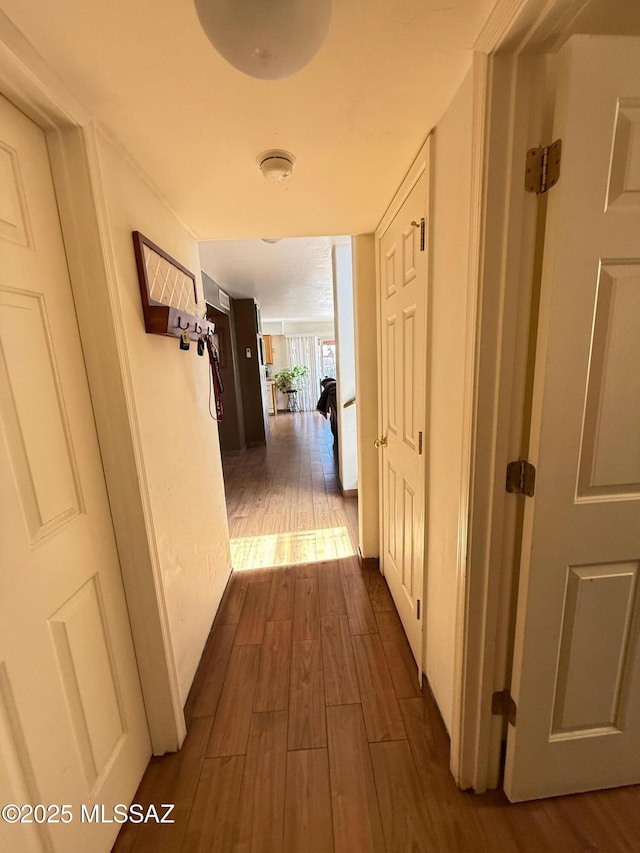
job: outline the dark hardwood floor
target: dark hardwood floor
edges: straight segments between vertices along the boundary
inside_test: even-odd
[[[357,501],[341,497],[335,477],[328,424],[313,412],[272,417],[273,434],[268,446],[224,459],[234,571],[214,623],[185,708],[189,734],[180,753],[152,759],[135,799],[142,804],[176,803],[174,825],[125,825],[114,848],[117,853],[174,853],[260,851],[264,853],[348,853],[428,851],[435,853],[587,853],[623,853],[640,850],[640,788],[627,788],[510,806],[500,791],[479,796],[458,791],[448,768],[450,743],[429,689],[419,690],[414,663],[386,584],[377,571],[362,569],[356,556]]]

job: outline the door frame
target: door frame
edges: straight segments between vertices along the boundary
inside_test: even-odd
[[[186,730],[169,627],[168,613],[158,555],[155,549],[149,491],[134,401],[134,393],[123,335],[123,324],[96,139],[97,128],[90,114],[71,94],[5,14],[0,11],[0,91],[43,130],[47,140],[64,241],[119,558],[153,752],[159,755],[180,749]],[[112,390],[108,399],[104,391],[107,386]]]
[[[471,498],[469,515],[468,578],[462,672],[460,684],[460,748],[456,775],[452,743],[452,770],[460,787],[482,792],[500,785],[502,769],[502,745],[507,723],[491,711],[492,694],[510,685],[523,509],[522,500],[506,493],[504,485],[507,462],[527,456],[530,397],[534,368],[537,315],[546,203],[524,189],[524,162],[527,149],[550,142],[552,109],[547,100],[549,88],[541,85],[549,58],[571,33],[573,21],[590,0],[501,0],[492,12],[474,47],[487,58],[481,176],[474,170],[482,220],[478,235],[478,306],[475,363],[473,436],[470,478]]]

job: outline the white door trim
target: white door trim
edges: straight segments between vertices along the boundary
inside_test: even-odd
[[[104,469],[153,751],[157,755],[180,748],[186,731],[169,628],[167,608],[153,529],[147,478],[143,458],[132,383],[122,332],[123,324],[96,144],[96,130],[88,112],[80,105],[9,20],[0,12],[0,90],[46,132],[70,273]],[[111,392],[107,400],[104,391],[108,384]]]
[[[507,462],[526,452],[523,425],[527,387],[532,290],[535,275],[538,208],[535,197],[524,190],[523,167],[526,149],[542,143],[545,121],[542,93],[534,86],[537,71],[545,64],[544,52],[559,42],[587,0],[502,0],[494,8],[474,47],[487,57],[481,169],[474,160],[472,202],[481,206],[481,223],[471,238],[471,252],[477,251],[478,308],[474,380],[473,454],[471,463],[465,639],[461,665],[460,754],[458,785],[481,792],[500,784],[503,720],[491,713],[491,694],[508,685],[512,647],[513,591],[518,578],[516,560],[520,515],[515,498],[506,495],[504,483]]]

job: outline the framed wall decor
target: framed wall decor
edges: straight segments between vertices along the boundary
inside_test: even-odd
[[[146,333],[180,337],[186,332],[191,340],[196,340],[204,335],[214,334],[214,324],[207,321],[198,313],[196,283],[194,274],[140,232],[132,232]]]

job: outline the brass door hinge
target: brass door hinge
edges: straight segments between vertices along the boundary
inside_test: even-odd
[[[418,437],[418,454],[422,456],[423,450],[423,432],[419,430]]]
[[[516,704],[511,695],[509,689],[506,688],[501,691],[494,692],[492,695],[492,707],[491,705],[492,714],[505,717],[512,726],[516,725],[517,708]]]
[[[418,621],[420,619],[421,609],[421,602],[418,598],[417,603],[417,617]]]
[[[526,157],[525,182],[526,191],[538,194],[544,194],[559,181],[562,143],[560,138],[550,145],[528,150]]]
[[[523,459],[511,462],[507,465],[506,478],[506,492],[516,494],[523,494],[530,497],[534,496],[535,490],[535,486],[536,468],[530,463]]]

